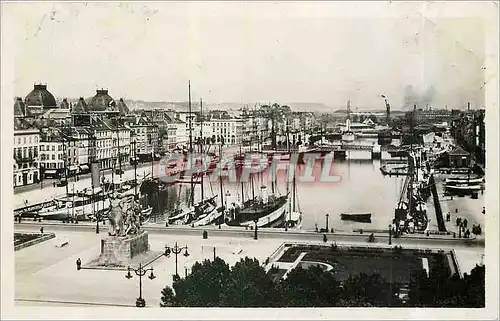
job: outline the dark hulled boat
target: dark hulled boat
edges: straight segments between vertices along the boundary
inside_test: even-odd
[[[367,223],[371,223],[371,213],[341,213],[341,219],[344,220],[348,220],[358,222]]]
[[[267,186],[261,186],[261,193],[262,197],[258,199],[254,199],[244,202],[241,207],[235,204],[228,212],[225,221],[228,226],[246,226],[251,227],[257,224],[258,227],[265,227],[272,226],[277,221],[282,219],[286,209],[288,195],[282,196],[266,195],[267,190]]]

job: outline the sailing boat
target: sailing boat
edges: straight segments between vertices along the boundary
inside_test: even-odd
[[[41,217],[45,220],[59,220],[63,221],[72,219],[80,221],[91,220],[94,215],[94,210],[96,213],[105,211],[109,209],[111,204],[108,197],[103,193],[101,188],[97,188],[94,192],[94,196],[89,192],[84,191],[82,192],[69,194],[63,197],[55,198],[55,205],[49,207],[45,207],[39,210],[36,214],[37,217]]]
[[[398,229],[403,228],[410,231],[417,229],[419,231],[426,231],[429,227],[429,219],[427,213],[427,208],[425,202],[422,197],[419,190],[420,185],[419,174],[418,170],[420,165],[419,162],[420,154],[414,150],[412,142],[411,144],[408,159],[408,177],[406,178],[401,197],[395,212],[395,217],[394,221]],[[414,132],[413,125],[413,119],[411,119],[410,128],[412,136]],[[403,194],[406,190],[406,195]]]
[[[288,194],[281,196],[274,195],[274,188],[276,183],[275,180],[272,184],[273,191],[269,196],[266,185],[262,184],[260,188],[260,197],[256,199],[255,195],[250,199],[239,204],[233,203],[227,212],[225,219],[226,224],[229,226],[241,226],[252,227],[255,225],[258,227],[271,227],[282,221],[285,213],[288,198]]]
[[[297,200],[298,195],[296,187],[296,177],[294,172],[293,176],[292,189],[292,201],[290,205],[288,213],[285,214],[285,226],[286,228],[295,229],[300,229],[302,226],[302,213],[300,209],[297,205],[296,198]]]
[[[201,171],[195,174],[193,172],[190,176],[191,191],[189,205],[190,205],[187,209],[181,210],[181,212],[169,218],[168,222],[171,224],[190,224],[193,226],[199,226],[212,223],[216,218],[221,216],[223,214],[218,214],[221,210],[217,208],[217,203],[216,201],[217,195],[208,198],[204,198],[203,180],[205,172]],[[191,87],[189,81],[189,148],[190,158],[193,154],[192,130],[191,94]],[[194,199],[194,195],[195,191],[194,186],[194,176],[201,180],[201,201],[195,204]],[[200,102],[202,116],[200,137],[203,138],[203,115],[202,108],[203,104],[201,99]],[[200,152],[204,151],[202,146],[200,143]]]
[[[351,131],[350,126],[350,111],[351,113],[350,106],[351,102],[352,101],[348,100],[347,105],[347,114],[346,125],[345,129],[342,134],[342,141],[345,142],[353,142],[355,139],[355,135],[353,131]]]

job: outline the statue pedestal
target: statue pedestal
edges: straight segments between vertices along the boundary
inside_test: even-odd
[[[148,235],[147,231],[141,231],[139,234],[122,237],[111,236],[101,240],[101,252],[98,259],[99,265],[112,266],[126,266],[135,257],[148,251],[149,251]]]

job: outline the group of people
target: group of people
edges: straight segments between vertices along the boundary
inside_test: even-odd
[[[459,229],[459,235],[461,238],[462,234],[464,238],[469,238],[471,233],[470,229],[466,228],[468,227],[468,221],[465,217],[465,219],[461,219],[463,218],[457,216],[456,221],[456,225]],[[451,214],[449,211],[446,215],[446,221],[449,222],[451,221]],[[458,209],[457,210],[456,208],[455,213],[458,213]]]

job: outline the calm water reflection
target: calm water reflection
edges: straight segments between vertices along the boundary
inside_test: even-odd
[[[316,224],[321,228],[325,227],[326,214],[329,214],[329,227],[338,230],[351,230],[357,228],[384,229],[391,223],[394,213],[394,209],[402,186],[402,177],[384,177],[379,170],[380,164],[378,160],[373,161],[369,160],[370,152],[364,151],[350,151],[346,161],[334,161],[331,172],[341,176],[340,182],[297,182],[297,203],[303,214],[303,229],[314,229]],[[372,213],[371,223],[362,223],[340,220],[340,214],[345,212],[362,213]],[[224,181],[224,195],[229,191],[231,195],[229,199],[241,197],[241,184]],[[209,183],[207,178],[204,185],[205,196],[220,195],[220,188],[218,180]],[[278,177],[277,192],[285,195],[287,188],[284,172]],[[245,200],[252,195],[250,182],[243,187]],[[263,181],[271,192],[271,184],[268,179],[268,174],[264,172]],[[260,177],[254,179],[254,187],[257,196],[260,184]],[[320,170],[320,161],[317,161],[315,173],[318,177]],[[200,186],[196,185],[196,198],[200,198]],[[390,158],[384,152],[383,159]]]

